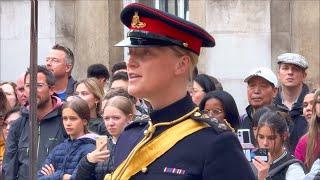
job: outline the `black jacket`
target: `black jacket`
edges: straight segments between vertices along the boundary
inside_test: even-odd
[[[87,158],[87,156],[85,156],[81,159],[79,163],[77,172],[75,178],[75,179],[80,180],[103,180],[106,174],[109,173],[114,170],[114,145],[110,137],[108,140],[108,148],[110,151],[110,155],[109,159],[103,162],[99,163],[90,163]]]
[[[179,180],[195,179],[199,180],[204,179],[218,179],[231,180],[238,179],[249,180],[254,179],[253,173],[244,155],[240,144],[234,133],[227,131],[220,132],[218,126],[214,126],[202,129],[188,136],[181,140],[170,149],[148,166],[145,174],[141,171],[130,178],[142,180],[146,179],[161,180],[165,179],[168,180],[172,179]],[[146,123],[135,122],[127,127],[124,132],[120,135],[115,148],[115,167],[117,167],[127,156],[135,146],[143,137],[143,133],[147,126]],[[150,114],[151,121],[155,124],[162,122],[170,122],[179,118],[192,111],[195,107],[190,96],[188,94],[186,97],[160,110],[154,111]],[[160,127],[156,129],[153,137],[155,137],[170,127]]]
[[[22,117],[15,121],[10,129],[7,139],[6,144],[6,148],[3,165],[3,170],[5,175],[5,179],[11,180],[14,179],[28,179],[29,163],[29,142],[28,138],[29,134],[29,111],[25,108],[21,109]],[[56,99],[57,103],[54,109],[42,119],[39,121],[38,152],[37,169],[41,168],[42,163],[43,163],[48,155],[54,147],[64,141],[68,137],[63,126],[61,116],[61,108],[62,104],[60,99]]]
[[[294,103],[291,110],[287,109],[293,123],[293,128],[290,134],[289,139],[289,145],[290,152],[294,152],[296,146],[300,138],[307,132],[308,128],[308,124],[304,116],[303,115],[303,100],[305,96],[309,91],[309,88],[304,83],[301,93],[298,98],[296,103]],[[274,100],[274,104],[281,106],[286,107],[282,102],[281,92],[280,88],[279,91],[275,99]]]
[[[240,128],[238,129],[250,129],[250,137],[251,143],[255,145],[256,143],[255,136],[254,138],[253,125],[253,119],[252,117],[253,113],[253,109],[251,105],[248,105],[246,108],[246,114],[242,115],[240,118]]]
[[[67,89],[66,90],[67,96],[72,96],[73,95],[75,90],[75,86],[77,83],[77,81],[72,78],[74,77],[70,76],[68,80]]]

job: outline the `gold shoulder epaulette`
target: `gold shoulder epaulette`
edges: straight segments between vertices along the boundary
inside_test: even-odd
[[[219,119],[209,117],[209,115],[208,114],[197,111],[192,116],[191,114],[191,118],[197,121],[203,122],[208,124],[208,125],[214,129],[218,132],[230,131],[235,132],[234,128],[231,127],[230,123],[228,123],[225,119],[222,121],[217,120]]]

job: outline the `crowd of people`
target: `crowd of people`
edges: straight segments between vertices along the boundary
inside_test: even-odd
[[[174,31],[182,27],[186,29],[178,33],[191,32],[202,35],[196,38],[204,40],[199,49],[178,42],[153,36],[137,44],[131,39],[131,44],[121,45],[129,47],[129,61],[114,64],[110,72],[104,64],[93,64],[87,68],[87,79],[77,80],[70,75],[76,61],[72,51],[68,47],[58,44],[54,45],[47,56],[45,65],[38,66],[36,88],[38,133],[37,152],[37,178],[42,179],[126,179],[134,176],[136,179],[161,178],[174,179],[181,176],[191,179],[289,179],[320,179],[320,89],[310,89],[304,82],[307,76],[308,61],[301,55],[293,53],[285,53],[277,56],[278,67],[276,73],[265,67],[255,68],[243,77],[247,87],[248,105],[244,114],[240,114],[233,96],[225,89],[218,79],[207,74],[199,73],[196,68],[197,58],[201,46],[214,46],[214,39],[198,26],[135,2],[124,9],[121,22],[133,29],[131,36],[137,36],[141,39],[146,37],[133,30],[144,27],[143,20],[153,23],[172,22],[168,27]],[[26,69],[15,82],[0,82],[0,146],[1,176],[5,179],[29,179],[30,130],[29,125],[30,69]],[[161,149],[167,149],[161,155],[152,152],[142,155],[155,157],[152,162],[132,173],[126,173],[129,168],[137,168],[131,164],[142,162],[140,154],[146,151],[146,147],[153,148],[153,142],[161,142]],[[247,158],[242,150],[266,149],[267,161],[257,157]],[[237,139],[237,131],[246,129],[249,133],[249,142],[242,142]],[[140,21],[137,12],[132,16],[129,12],[138,10],[142,12]],[[98,146],[98,139],[105,136],[107,140]],[[159,43],[161,47],[147,46]],[[188,118],[202,123],[194,124]],[[168,136],[169,132],[178,138]],[[151,16],[158,12],[159,17]],[[184,127],[179,125],[184,122]]]

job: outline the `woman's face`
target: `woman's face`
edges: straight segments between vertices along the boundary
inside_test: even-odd
[[[212,117],[213,117],[221,121],[223,121],[225,119],[225,115],[223,106],[220,100],[219,100],[215,98],[212,98],[206,101],[204,109],[208,111],[211,118]]]
[[[13,122],[19,118],[21,116],[19,112],[15,112],[15,113],[10,114],[5,120],[6,127],[4,129],[3,127],[3,132],[5,139],[6,139],[9,132],[9,130]]]
[[[308,93],[310,94],[306,94],[303,101],[303,114],[307,121],[310,122],[310,121],[312,114],[312,110],[314,98],[314,93]]]
[[[117,139],[131,120],[131,118],[130,116],[126,116],[121,110],[115,107],[111,106],[106,106],[104,110],[103,117],[105,124],[107,130],[110,134],[111,135]]]
[[[5,84],[1,86],[1,87],[6,95],[6,97],[9,103],[10,107],[12,107],[12,108],[16,105],[17,101],[17,98],[16,97],[14,88],[9,84]]]
[[[316,114],[319,119],[320,117],[320,96],[318,96],[316,100],[315,107]]]
[[[62,112],[62,114],[63,124],[67,134],[69,135],[71,139],[76,139],[84,135],[85,133],[85,127],[87,124],[87,120],[81,119],[78,115],[73,109],[69,108],[64,108]]]
[[[98,100],[95,98],[93,93],[88,90],[88,88],[84,85],[86,84],[80,83],[76,88],[75,96],[76,95],[77,95],[83,99],[87,102],[90,110],[91,111],[96,109],[96,103],[98,103]]]
[[[197,105],[199,105],[201,101],[204,97],[206,94],[201,86],[195,81],[194,80],[192,90],[190,94],[191,94],[193,102]]]
[[[275,134],[274,134],[270,127],[265,125],[265,126],[260,127],[257,132],[257,140],[259,147],[260,148],[264,148],[268,149],[271,154],[271,156],[277,155],[281,153],[283,148],[283,139],[276,131]]]
[[[174,51],[167,47],[149,47],[147,48],[129,48],[129,54],[130,56],[127,62],[127,66],[129,79],[128,93],[132,95],[139,98],[146,98],[150,100],[155,99],[162,99],[167,96],[164,95],[170,92],[170,91],[174,91],[173,86],[175,84],[172,80],[175,75],[174,69],[176,65],[178,57],[175,55]]]

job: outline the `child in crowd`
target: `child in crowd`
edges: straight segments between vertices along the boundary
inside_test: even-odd
[[[269,150],[268,162],[265,162],[258,158],[253,159],[253,165],[257,170],[258,174],[258,180],[272,179],[273,180],[277,179],[282,180],[301,179],[305,176],[303,164],[298,160],[287,150],[286,143],[288,139],[288,128],[286,114],[282,112],[276,111],[271,109],[266,111],[264,108],[260,108],[257,112],[261,111],[265,111],[259,118],[258,121],[256,140],[259,148],[265,148]]]
[[[126,126],[131,122],[134,114],[133,108],[134,106],[132,102],[126,97],[122,96],[115,96],[107,101],[103,113],[103,117],[107,130],[112,137],[108,140],[107,150],[101,148],[94,151],[90,153],[81,160],[79,166],[77,174],[76,179],[83,180],[87,179],[94,180],[92,179],[100,180],[104,179],[104,176],[114,170],[113,161],[114,147],[120,135],[123,131]]]
[[[87,102],[80,98],[76,98],[63,105],[62,115],[64,128],[69,136],[64,142],[56,146],[49,155],[45,161],[44,165],[38,172],[38,179],[73,179],[75,175],[78,164],[81,158],[85,156],[90,152],[92,152],[95,148],[95,139],[96,135],[92,134],[88,134],[87,128],[88,122],[90,118],[90,111]]]

